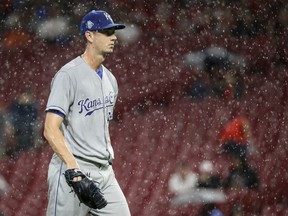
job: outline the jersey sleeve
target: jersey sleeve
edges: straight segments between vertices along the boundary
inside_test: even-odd
[[[51,89],[46,108],[46,112],[50,110],[56,110],[62,113],[63,113],[66,117],[70,106],[73,102],[72,100],[73,96],[72,85],[71,79],[68,74],[68,73],[63,71],[59,71],[55,76],[52,81],[51,85]]]

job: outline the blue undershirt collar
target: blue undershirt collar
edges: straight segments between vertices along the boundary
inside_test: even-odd
[[[99,76],[102,80],[103,74],[103,69],[101,64],[100,67],[96,72]],[[84,60],[82,56],[81,54],[80,56],[84,62]]]
[[[103,75],[103,69],[101,65],[100,68],[96,71],[100,78],[102,79]]]

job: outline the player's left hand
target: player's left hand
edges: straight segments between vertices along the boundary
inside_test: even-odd
[[[77,169],[67,169],[64,174],[68,185],[73,188],[74,193],[75,192],[81,203],[83,203],[89,207],[95,209],[99,209],[104,208],[107,204],[107,202],[103,196],[103,195],[99,188],[96,184],[96,181],[93,180],[84,174],[81,170]]]

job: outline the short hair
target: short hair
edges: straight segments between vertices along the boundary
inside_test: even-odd
[[[82,36],[84,43],[85,41],[85,44],[88,42],[86,37],[85,34]]]

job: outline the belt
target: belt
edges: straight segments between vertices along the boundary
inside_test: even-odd
[[[112,165],[112,162],[110,161],[107,162],[109,163],[107,164],[103,164],[87,159],[80,156],[75,155],[73,154],[74,157],[81,160],[92,164],[98,167],[99,168],[106,166],[108,166],[108,164],[110,165]]]

